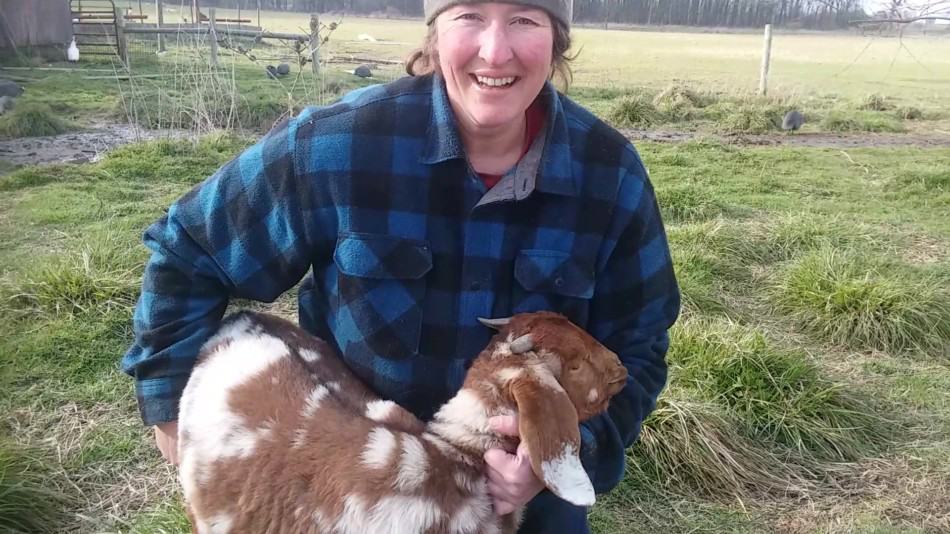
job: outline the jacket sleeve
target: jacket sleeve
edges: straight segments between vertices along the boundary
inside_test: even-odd
[[[176,420],[179,400],[201,346],[215,330],[223,315],[230,296],[270,302],[299,281],[309,266],[309,234],[305,214],[307,199],[312,197],[294,171],[295,123],[291,119],[275,127],[271,132],[172,205],[166,215],[145,230],[144,243],[153,253],[145,269],[142,290],[134,314],[134,342],[122,360],[122,370],[135,378],[136,394],[141,415],[146,425]]]
[[[638,160],[636,172],[630,172],[621,184],[612,228],[606,245],[608,249],[599,263],[588,331],[617,354],[629,372],[626,387],[611,400],[607,413],[595,417],[581,424],[582,461],[597,492],[606,492],[618,484],[624,473],[625,450],[638,437],[642,423],[654,408],[667,379],[666,353],[669,345],[668,331],[679,314],[680,298],[666,236],[653,190],[645,170]]]

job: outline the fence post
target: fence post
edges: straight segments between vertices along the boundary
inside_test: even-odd
[[[319,76],[319,49],[320,45],[319,26],[319,21],[318,14],[312,13],[310,20],[310,41],[311,55],[312,71],[315,76]]]
[[[124,63],[127,69],[131,68],[129,60],[128,40],[125,31],[125,25],[124,10],[118,7],[114,7],[114,15],[116,27],[116,45],[120,60]]]
[[[214,7],[208,7],[209,15],[208,13],[209,23],[209,33],[211,56],[211,67],[217,67],[218,63],[218,47],[217,40],[216,23],[215,19],[216,15]]]
[[[767,92],[767,81],[770,64],[770,56],[772,36],[771,28],[771,24],[766,24],[765,26],[763,55],[761,67],[759,89],[759,95],[764,96]]]
[[[156,8],[157,16],[156,27],[160,29],[163,24],[163,0],[156,0]],[[159,33],[157,34],[158,42],[158,52],[165,52],[165,39],[163,34]]]
[[[257,24],[258,28],[262,28],[261,25],[261,1],[257,0]]]

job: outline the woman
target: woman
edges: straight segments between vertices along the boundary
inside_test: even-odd
[[[624,449],[635,439],[666,380],[667,331],[678,315],[679,297],[664,231],[647,174],[635,150],[621,135],[554,90],[549,80],[554,71],[565,71],[571,11],[570,0],[513,0],[509,3],[426,0],[428,37],[407,67],[412,77],[352,92],[336,105],[309,109],[282,124],[173,205],[166,216],[146,230],[145,242],[152,250],[135,316],[136,342],[123,359],[124,370],[135,376],[139,407],[146,425],[156,425],[156,440],[165,457],[175,462],[177,404],[199,348],[220,321],[230,296],[270,302],[310,273],[301,285],[298,301],[301,325],[314,334],[337,345],[349,366],[374,390],[426,419],[460,387],[467,366],[492,335],[476,319],[544,309],[562,312],[621,356],[632,378],[605,415],[582,424],[583,463],[599,493],[616,486],[623,473]],[[493,450],[486,454],[486,470],[497,513],[504,514],[530,500],[522,532],[587,532],[586,513],[542,491],[522,453]],[[517,435],[514,418],[495,418],[497,431]]]

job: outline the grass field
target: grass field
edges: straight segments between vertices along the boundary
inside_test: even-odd
[[[628,475],[616,490],[600,498],[590,515],[595,532],[803,532],[922,533],[950,531],[950,196],[950,148],[822,148],[733,145],[714,138],[686,143],[637,143],[658,192],[684,297],[684,314],[672,332],[670,384],[628,458]],[[131,340],[130,319],[146,255],[140,232],[175,199],[252,141],[253,134],[210,133],[198,141],[162,140],[125,146],[92,163],[15,168],[0,161],[0,453],[0,530],[31,532],[187,532],[173,470],[164,465],[137,416],[131,381],[117,370],[117,361]],[[940,136],[950,114],[950,38],[904,40],[837,35],[778,34],[774,48],[772,100],[752,100],[747,93],[756,86],[761,37],[750,34],[579,31],[573,95],[608,119],[623,95],[641,106],[673,82],[718,102],[689,107],[689,121],[660,120],[659,126],[715,132],[734,107],[746,114],[793,103],[824,117],[870,113],[860,121],[893,120],[909,132]],[[67,129],[130,116],[146,124],[209,129],[222,122],[257,129],[312,99],[329,100],[360,83],[341,71],[353,65],[331,63],[321,84],[266,81],[257,65],[242,59],[224,76],[145,57],[133,73],[159,76],[123,81],[84,78],[83,72],[13,71],[28,87],[23,100],[67,120]],[[423,35],[419,22],[346,18],[325,52],[400,57]],[[265,13],[265,27],[295,32],[306,20]],[[919,108],[925,119],[897,119],[900,106]],[[395,44],[371,45],[354,40],[362,32]],[[241,97],[237,107],[214,108],[223,95]],[[283,314],[294,307],[290,294],[271,306]],[[385,68],[379,78],[397,76],[396,67]],[[173,121],[187,106],[188,120]]]

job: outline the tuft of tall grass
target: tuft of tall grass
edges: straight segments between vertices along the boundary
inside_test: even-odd
[[[924,114],[921,109],[913,106],[902,106],[895,109],[894,113],[897,118],[901,120],[919,120],[924,118]]]
[[[16,275],[3,280],[0,289],[3,300],[0,308],[18,315],[46,314],[51,316],[106,313],[116,309],[130,310],[138,294],[141,277],[141,268],[145,259],[138,248],[132,246],[117,233],[107,233],[97,238],[87,239],[76,248],[51,259],[45,258],[40,259]]]
[[[726,104],[719,110],[713,112],[713,116],[718,116],[718,126],[720,131],[731,134],[760,134],[778,130],[781,124],[782,116],[781,111],[775,106],[753,103],[744,103],[740,104]]]
[[[886,96],[875,93],[866,95],[859,103],[858,106],[861,109],[871,111],[886,111],[891,109],[894,107],[890,101]]]
[[[659,93],[653,98],[652,103],[665,118],[670,121],[680,121],[695,118],[699,115],[698,109],[703,108],[715,102],[715,97],[699,93],[687,87],[673,83]]]
[[[803,475],[799,466],[765,447],[741,431],[742,425],[729,410],[714,402],[695,399],[671,389],[662,396],[656,408],[644,423],[640,437],[631,449],[627,463],[627,479],[636,485],[676,494],[699,495],[718,499],[775,492],[799,493],[812,486]]]
[[[35,451],[27,450],[8,439],[0,439],[0,531],[15,534],[26,534],[58,532],[63,522],[65,509],[69,501],[68,496],[53,488],[43,467],[53,460]]]
[[[827,130],[841,132],[884,132],[897,133],[905,131],[904,127],[895,117],[878,112],[870,111],[860,112],[841,110],[835,110],[826,115],[822,122],[822,126]]]
[[[68,121],[60,117],[46,104],[31,102],[27,102],[17,106],[11,113],[0,117],[0,135],[13,138],[57,135],[67,131],[73,127]]]
[[[829,247],[823,247],[802,257],[789,267],[773,288],[772,297],[779,311],[791,318],[803,329],[828,341],[857,349],[874,349],[900,351],[915,349],[946,353],[950,343],[950,293],[937,279],[894,270],[868,261],[854,254],[846,254]]]
[[[669,357],[673,384],[697,393],[700,398],[717,404],[734,416],[749,438],[785,448],[807,461],[833,460],[854,460],[888,441],[886,425],[870,406],[842,385],[825,377],[820,369],[805,356],[775,347],[761,331],[741,326],[723,319],[712,320],[698,318],[684,320],[672,330]]]
[[[612,104],[608,116],[609,120],[615,125],[623,127],[641,127],[650,126],[661,121],[662,116],[653,103],[646,95],[638,93],[620,96]]]

